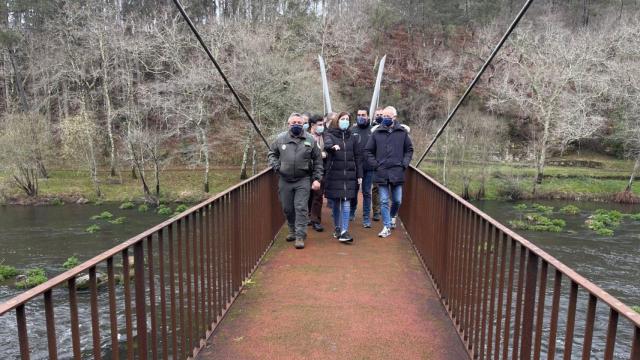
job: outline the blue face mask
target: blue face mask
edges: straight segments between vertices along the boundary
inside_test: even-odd
[[[318,134],[322,134],[324,131],[324,126],[317,126],[316,129],[316,133]]]
[[[363,116],[358,116],[357,119],[357,125],[362,128],[366,128],[369,124],[369,119]]]
[[[349,120],[345,119],[340,119],[339,122],[339,126],[341,130],[345,130],[348,129],[349,125]]]
[[[382,119],[382,123],[380,123],[384,126],[389,127],[393,124],[393,119],[390,117],[383,117]]]
[[[292,135],[297,136],[301,135],[303,131],[303,127],[304,126],[297,124],[290,126],[290,131]]]
[[[310,124],[307,123],[303,124],[303,130],[306,131],[308,130],[309,126],[309,125]]]

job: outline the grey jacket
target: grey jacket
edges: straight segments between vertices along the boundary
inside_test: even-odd
[[[284,180],[293,182],[305,178],[321,181],[323,174],[323,162],[320,148],[318,147],[314,138],[309,134],[305,132],[300,137],[295,137],[288,131],[278,135],[275,141],[271,144],[268,159],[269,165],[273,167]]]

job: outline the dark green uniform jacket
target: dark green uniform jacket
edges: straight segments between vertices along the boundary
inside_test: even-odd
[[[270,146],[270,150],[268,156],[269,165],[273,167],[283,179],[290,182],[294,182],[304,178],[309,178],[320,181],[323,175],[323,162],[320,149],[318,147],[314,138],[309,134],[305,132],[298,137],[293,136],[289,131],[279,134],[275,142]]]

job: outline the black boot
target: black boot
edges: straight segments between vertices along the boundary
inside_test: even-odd
[[[312,225],[313,229],[318,232],[323,232],[324,230],[323,226],[319,223],[314,222]]]

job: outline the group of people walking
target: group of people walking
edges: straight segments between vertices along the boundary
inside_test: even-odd
[[[268,157],[269,163],[279,175],[279,195],[289,228],[288,241],[295,241],[294,247],[303,249],[308,225],[318,232],[325,230],[320,221],[324,197],[332,210],[334,228],[333,237],[344,243],[351,243],[355,240],[349,232],[350,221],[355,219],[359,190],[363,195],[363,228],[372,228],[372,221],[382,220],[382,228],[377,236],[388,237],[396,225],[396,219],[402,199],[402,188],[405,170],[409,166],[413,153],[413,146],[409,136],[410,128],[398,121],[396,108],[390,106],[376,110],[373,123],[366,109],[358,109],[354,122],[349,112],[329,113],[325,116],[293,113],[288,117],[288,131],[281,133],[271,145]]]

